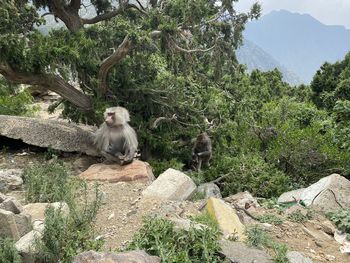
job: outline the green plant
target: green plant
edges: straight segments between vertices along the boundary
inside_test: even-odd
[[[342,209],[335,212],[331,212],[327,214],[327,217],[336,225],[337,229],[338,229],[346,233],[348,233],[347,237],[350,241],[350,211],[343,209]]]
[[[275,263],[286,263],[290,262],[287,257],[288,247],[287,245],[278,243],[273,243],[272,247],[274,251],[274,255],[273,259]]]
[[[28,168],[24,171],[25,195],[27,202],[49,202],[66,201],[72,198],[70,189],[73,187],[74,181],[69,176],[67,169],[61,164],[57,161],[51,162],[53,163],[37,164],[32,166]]]
[[[0,238],[0,262],[3,263],[21,263],[22,261],[21,257],[15,247],[15,243],[13,240],[6,238]]]
[[[258,217],[258,218],[261,223],[269,223],[275,225],[279,225],[283,223],[283,220],[279,217],[273,214],[265,214]]]
[[[265,230],[260,226],[256,224],[246,228],[247,242],[250,245],[258,248],[262,248],[267,246],[269,245],[271,241]]]
[[[144,221],[144,225],[137,234],[135,234],[132,241],[127,248],[127,250],[142,249],[152,255],[156,255],[160,257],[162,262],[192,262],[196,263],[203,262],[223,262],[217,254],[220,249],[218,241],[219,233],[214,229],[210,227],[206,227],[199,229],[192,227],[187,231],[180,229],[175,229],[173,223],[168,220],[148,217]]]
[[[310,219],[306,213],[305,215],[299,210],[297,210],[287,215],[287,219],[290,221],[294,222],[301,223],[305,222]]]

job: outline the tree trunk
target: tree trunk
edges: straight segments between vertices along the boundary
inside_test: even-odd
[[[58,76],[51,74],[32,74],[18,73],[11,69],[8,65],[0,64],[0,72],[8,81],[16,84],[20,84],[35,85],[43,87],[55,92],[60,95],[65,99],[80,108],[87,111],[93,109],[92,103],[89,97],[80,91],[75,88],[67,82],[62,78]]]

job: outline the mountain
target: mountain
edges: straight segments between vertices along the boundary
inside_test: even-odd
[[[305,83],[309,83],[319,67],[325,62],[334,62],[344,58],[345,54],[350,51],[350,31],[342,26],[329,26],[323,24],[311,16],[306,14],[292,13],[288,11],[282,10],[280,11],[274,11],[264,16],[258,20],[248,23],[244,33],[244,37],[257,45],[279,62],[291,71],[296,73]]]
[[[283,79],[290,84],[294,85],[298,85],[304,82],[294,73],[289,70],[261,48],[245,38],[243,46],[242,46],[236,51],[236,55],[239,62],[247,66],[248,71],[252,71],[254,69],[258,69],[262,71],[268,71],[272,70],[276,68],[283,74]]]

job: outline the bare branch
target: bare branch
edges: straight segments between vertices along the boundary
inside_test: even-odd
[[[175,113],[171,118],[163,117],[158,117],[153,123],[150,128],[151,130],[155,130],[157,127],[158,129],[158,127],[160,123],[161,122],[165,121],[170,122],[173,120],[177,119],[177,117]]]
[[[132,44],[131,41],[128,36],[126,36],[123,41],[118,47],[112,55],[111,55],[103,61],[100,67],[99,74],[98,73],[99,85],[99,90],[103,93],[101,94],[106,94],[107,90],[108,90],[107,77],[109,72],[111,68],[120,62],[128,53],[131,48]]]
[[[134,8],[138,10],[141,13],[145,15],[147,15],[148,14],[144,11],[138,8],[136,5],[132,4],[128,4],[124,7],[121,7],[115,10],[98,15],[96,17],[88,19],[82,19],[83,24],[93,24],[97,23],[101,21],[110,19],[118,15],[123,13],[126,10],[124,9]]]
[[[55,92],[60,95],[65,99],[69,101],[80,108],[86,110],[92,109],[92,104],[88,96],[87,96],[80,91],[75,88],[59,76],[52,74],[47,74],[43,73],[37,74],[29,74],[17,72],[12,69],[8,64],[0,63],[0,73],[10,82],[17,84],[23,84],[40,86]]]

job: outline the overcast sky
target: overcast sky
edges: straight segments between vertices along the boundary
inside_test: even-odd
[[[314,17],[318,20],[327,25],[342,25],[349,29],[350,29],[350,0],[257,0],[261,4],[263,9],[263,14],[267,14],[273,10],[278,10],[283,9],[303,14],[309,14]],[[238,9],[243,11],[248,9],[256,0],[240,0],[237,5]]]

